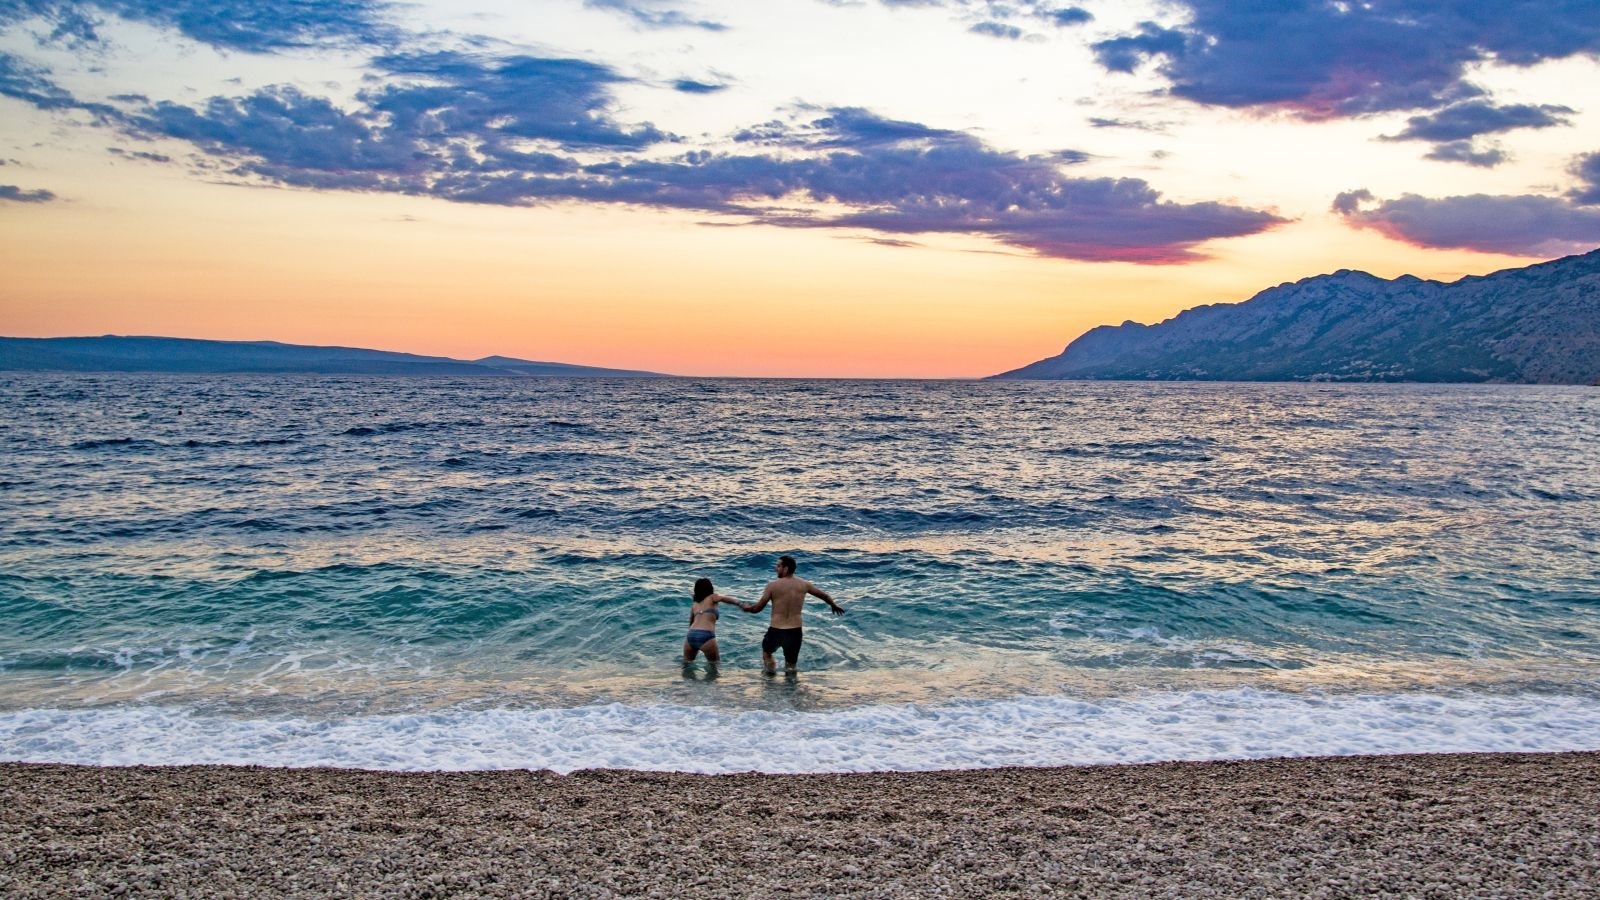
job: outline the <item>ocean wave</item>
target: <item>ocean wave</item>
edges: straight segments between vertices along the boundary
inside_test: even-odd
[[[93,709],[30,709],[0,714],[0,760],[108,765],[234,764],[300,767],[320,766],[407,771],[530,768],[565,772],[593,768],[720,773],[751,771],[782,773],[912,771],[1196,760],[1418,753],[1600,750],[1600,698],[1541,694],[1307,694],[1238,689],[1158,693],[1111,699],[1032,697],[935,705],[873,705],[824,712],[726,711],[685,706],[608,704],[566,708],[467,710],[322,719],[293,716],[245,719],[201,714],[183,707],[141,706]]]
[[[158,441],[125,437],[103,438],[78,440],[69,446],[74,450],[93,450],[117,448],[147,447],[166,446]]]
[[[212,440],[188,439],[178,445],[187,448],[245,447],[250,446],[278,446],[296,443],[299,438],[258,438],[245,440],[234,440],[218,439]]]
[[[478,428],[484,425],[483,421],[473,420],[462,421],[439,421],[393,422],[367,426],[355,426],[345,429],[341,434],[345,436],[365,437],[419,430],[466,428]]]
[[[1149,462],[1209,462],[1215,460],[1214,449],[1219,443],[1213,438],[1185,436],[1162,440],[1091,441],[1082,444],[1048,448],[1045,452],[1059,456],[1134,460]]]

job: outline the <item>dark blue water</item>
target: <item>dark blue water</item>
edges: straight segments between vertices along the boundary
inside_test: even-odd
[[[1407,750],[1600,748],[1600,390],[1544,387],[670,380],[666,381],[0,375],[0,758],[124,762],[224,761],[424,768],[611,765],[702,770],[834,770]],[[678,665],[691,582],[704,574],[732,595],[753,600],[782,552],[849,608],[839,620],[810,612],[800,678],[764,680],[757,667],[764,616],[723,615],[721,672]]]

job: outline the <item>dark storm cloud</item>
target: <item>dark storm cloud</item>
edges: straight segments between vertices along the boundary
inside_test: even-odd
[[[727,30],[726,24],[713,21],[694,18],[682,12],[648,0],[585,0],[585,5],[591,8],[604,10],[620,14],[645,27],[658,29],[675,28],[692,28],[715,32]]]
[[[43,189],[27,190],[14,185],[0,184],[0,201],[4,201],[24,203],[39,203],[52,201],[58,198],[53,192]]]
[[[100,40],[99,29],[108,15],[175,29],[191,39],[226,49],[260,53],[324,44],[383,45],[394,42],[401,34],[384,19],[392,5],[384,0],[88,0],[79,3],[68,0],[0,0],[0,25],[37,17],[53,26],[52,39],[83,44]]]
[[[1355,227],[1372,229],[1398,240],[1421,247],[1466,249],[1525,256],[1536,256],[1592,249],[1600,240],[1600,209],[1576,205],[1560,198],[1536,195],[1471,195],[1436,198],[1407,194],[1395,199],[1379,201],[1366,189],[1339,194],[1332,208]]]
[[[1442,143],[1467,140],[1477,136],[1526,128],[1536,129],[1571,124],[1566,117],[1576,111],[1566,106],[1521,104],[1499,105],[1483,100],[1474,100],[1453,105],[1429,114],[1410,117],[1404,130],[1392,136],[1386,136],[1385,140],[1422,140]]]
[[[1568,194],[1576,203],[1587,204],[1600,204],[1600,151],[1578,156],[1572,166],[1572,172],[1579,180],[1579,184]]]
[[[1191,19],[1175,29],[1144,22],[1135,33],[1110,38],[1093,45],[1101,64],[1111,71],[1128,72],[1152,59],[1174,94],[1200,103],[1232,107],[1279,107],[1309,118],[1355,115],[1389,110],[1438,108],[1483,93],[1465,81],[1468,66],[1488,59],[1516,66],[1600,51],[1600,5],[1590,0],[1512,0],[1487,4],[1478,0],[1375,0],[1340,2],[1321,0],[1179,0]]]

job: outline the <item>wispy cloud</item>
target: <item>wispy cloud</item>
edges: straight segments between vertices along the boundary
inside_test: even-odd
[[[609,11],[626,17],[641,26],[654,29],[687,28],[716,32],[728,30],[728,25],[712,20],[697,18],[678,9],[656,0],[585,0],[585,5],[591,8]]]
[[[172,158],[168,155],[144,151],[132,151],[117,147],[108,147],[106,152],[126,158],[155,163],[163,164],[172,162]]]
[[[1094,17],[1088,10],[1077,6],[1060,6],[1048,0],[878,0],[882,5],[894,8],[942,8],[950,10],[957,20],[968,22],[970,33],[991,37],[1013,40],[1038,36],[1029,34],[1023,26],[1047,25],[1058,29],[1075,27],[1093,21]],[[860,5],[840,0],[823,0],[837,6]]]
[[[1092,127],[1102,129],[1124,129],[1166,134],[1167,128],[1163,123],[1153,123],[1136,120],[1106,117],[1092,117],[1087,120]]]

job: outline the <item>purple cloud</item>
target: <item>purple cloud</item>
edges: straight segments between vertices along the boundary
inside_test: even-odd
[[[1018,40],[1022,38],[1023,34],[1022,30],[1015,26],[992,20],[985,20],[974,24],[968,29],[971,33],[1008,40]]]
[[[719,92],[727,89],[728,85],[724,83],[710,83],[689,79],[677,79],[672,84],[673,89],[682,93],[699,94],[706,94]]]
[[[75,97],[51,81],[46,70],[29,64],[13,56],[0,53],[0,95],[25,102],[44,110],[73,109],[81,107]]]
[[[887,118],[859,108],[812,109],[736,133],[727,151],[702,149],[663,155],[679,139],[648,124],[619,121],[612,88],[632,80],[606,66],[582,60],[439,52],[383,54],[370,61],[376,77],[344,105],[287,85],[190,104],[125,97],[101,119],[137,138],[184,141],[211,157],[216,171],[247,181],[328,190],[406,193],[457,202],[520,205],[562,201],[626,204],[715,213],[775,227],[860,229],[891,240],[924,233],[980,236],[1047,257],[1160,264],[1203,259],[1199,245],[1215,239],[1260,233],[1286,221],[1273,212],[1217,202],[1185,203],[1168,200],[1144,180],[1074,177],[1070,170],[1090,157],[1073,149],[1029,156],[993,148],[969,133]],[[0,56],[0,92],[47,109],[91,109],[37,71],[9,65]]]
[[[1077,6],[1059,7],[1046,0],[880,0],[881,5],[893,8],[945,8],[960,14],[960,18],[973,23],[967,30],[972,33],[992,37],[1015,40],[1024,37],[1023,29],[1012,23],[1017,21],[1046,23],[1057,28],[1066,28],[1081,25],[1093,20],[1094,16],[1087,10]],[[858,5],[845,0],[822,0],[835,5]]]
[[[754,153],[687,152],[666,159],[621,158],[581,164],[566,151],[580,115],[605,106],[588,97],[560,104],[554,126],[543,119],[525,121],[461,88],[480,77],[456,71],[464,62],[453,60],[421,67],[454,80],[436,96],[417,97],[415,86],[395,85],[361,95],[370,108],[346,113],[322,99],[284,88],[235,99],[216,98],[197,110],[159,103],[147,119],[150,131],[191,141],[218,156],[235,156],[238,171],[297,186],[325,189],[399,191],[455,201],[512,205],[568,200],[641,205],[738,215],[752,222],[784,227],[858,228],[893,235],[943,233],[980,235],[1049,257],[1173,264],[1202,258],[1195,246],[1212,239],[1258,233],[1285,221],[1273,213],[1219,203],[1172,203],[1141,179],[1071,178],[1065,170],[1087,157],[1072,150],[1030,157],[998,150],[965,133],[881,117],[857,108],[834,108],[803,122],[769,122],[738,136],[764,150]],[[582,125],[583,135],[622,136],[613,149],[627,151],[642,129],[624,130],[607,120]],[[512,151],[504,136],[509,129],[554,142],[551,151]],[[611,77],[604,71],[558,67],[564,74],[586,73],[582,84],[599,85]],[[828,213],[807,211],[809,203],[847,207]]]
[[[1051,8],[1039,10],[1038,16],[1059,27],[1069,27],[1084,24],[1094,19],[1093,15],[1088,11],[1080,7],[1067,7],[1065,8]]]
[[[394,42],[402,33],[385,20],[393,5],[381,0],[138,0],[13,0],[0,5],[0,25],[37,17],[54,25],[53,39],[69,43],[99,42],[98,26],[105,15],[113,15],[174,29],[194,40],[232,50],[261,53],[322,44],[347,45],[386,45]]]
[[[1434,109],[1483,94],[1465,80],[1470,65],[1490,60],[1519,66],[1600,51],[1600,6],[1589,0],[1512,0],[1495,4],[1472,0],[1371,0],[1345,3],[1317,0],[1177,0],[1190,14],[1188,23],[1172,28],[1144,22],[1136,32],[1107,39],[1093,46],[1101,64],[1110,71],[1127,72],[1152,59],[1174,95],[1208,105],[1279,108],[1313,119],[1406,109]]]
[[[1500,105],[1480,99],[1461,102],[1428,114],[1410,117],[1404,130],[1396,134],[1380,137],[1386,141],[1431,141],[1435,144],[1425,158],[1443,161],[1459,162],[1480,167],[1492,167],[1508,160],[1508,155],[1497,146],[1481,146],[1474,140],[1480,136],[1518,129],[1537,129],[1571,124],[1566,117],[1576,112],[1567,106],[1522,104]]]
[[[1410,117],[1406,128],[1396,135],[1386,136],[1385,140],[1423,140],[1443,143],[1468,140],[1476,136],[1527,128],[1537,129],[1570,124],[1566,117],[1576,111],[1568,107],[1557,105],[1512,104],[1500,106],[1484,100],[1474,100],[1453,105],[1429,114]]]
[[[1367,190],[1338,194],[1332,208],[1355,227],[1375,230],[1391,238],[1420,247],[1462,249],[1534,257],[1588,251],[1600,243],[1600,209],[1580,206],[1559,198],[1535,195],[1472,195],[1432,198],[1411,194],[1380,202]]]
[[[1167,129],[1163,124],[1116,118],[1100,117],[1090,117],[1087,122],[1093,127],[1100,129],[1123,129],[1145,131],[1157,133],[1166,133]]]
[[[1600,204],[1600,151],[1581,155],[1575,159],[1571,169],[1573,173],[1579,180],[1579,184],[1567,194],[1574,202],[1587,205]]]
[[[1472,141],[1460,140],[1435,144],[1424,158],[1441,161],[1458,162],[1482,168],[1491,168],[1505,162],[1509,157],[1503,150],[1497,147],[1478,148]]]
[[[54,201],[57,197],[52,191],[41,189],[27,190],[14,185],[0,184],[0,201],[6,201],[24,203],[40,203]]]
[[[272,87],[241,98],[214,97],[199,109],[164,101],[150,107],[135,123],[145,135],[184,139],[215,155],[242,154],[258,158],[263,165],[249,167],[280,179],[285,171],[302,170],[390,176],[433,172],[445,161],[457,167],[550,172],[575,168],[565,156],[520,148],[526,141],[546,142],[563,151],[586,149],[634,150],[671,139],[651,125],[625,126],[609,116],[610,86],[627,80],[607,67],[586,61],[519,56],[485,59],[458,53],[380,56],[373,64],[393,77],[409,79],[361,92],[362,107],[351,112],[291,87]]]

